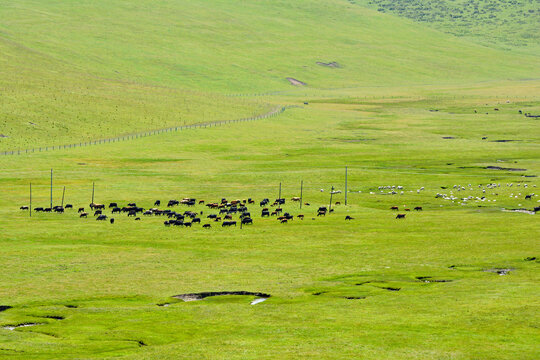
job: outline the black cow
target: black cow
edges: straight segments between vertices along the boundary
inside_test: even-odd
[[[164,221],[164,225],[166,226],[170,226],[172,222],[173,224],[174,222],[172,219],[171,221],[167,220],[168,221]]]
[[[212,219],[218,218],[217,217],[217,215],[215,214],[211,214],[207,216],[207,218]]]
[[[352,216],[347,215],[345,218],[345,220],[352,220],[355,218],[350,217]]]
[[[20,210],[29,210],[29,207],[27,206],[22,206],[21,205]]]
[[[199,218],[193,218],[192,221],[192,223],[200,223],[201,221],[201,219]]]
[[[42,207],[38,207],[34,208],[34,211],[37,212],[43,212],[44,210],[44,208]]]
[[[115,220],[114,218],[110,218],[110,223],[113,224],[114,224]]]
[[[78,213],[84,212],[84,207],[82,207],[78,209]]]
[[[265,216],[269,217],[270,215],[270,214],[269,210],[263,210],[261,216],[261,217],[265,217]]]
[[[56,206],[53,208],[54,212],[61,213],[65,212],[64,211],[64,208],[60,206]]]
[[[118,206],[116,202],[112,202],[109,204],[109,208],[119,207]]]
[[[50,208],[44,208],[43,211],[46,212],[52,212],[52,209]]]
[[[525,196],[525,200],[531,200],[532,199],[532,195],[530,194],[531,195],[527,195]]]
[[[179,205],[179,201],[177,200],[169,200],[167,206],[170,207],[177,205]]]
[[[107,219],[107,216],[105,215],[100,215],[95,219],[98,221],[103,221]]]
[[[130,210],[127,216],[129,217],[130,216],[136,216],[136,212],[135,210],[131,210],[131,212]]]
[[[137,206],[136,203],[128,203],[128,206],[135,207]]]
[[[121,208],[117,207],[113,208],[112,211],[113,215],[115,213],[119,213],[123,210]]]
[[[405,214],[397,214],[396,219],[404,219],[405,218]]]
[[[222,227],[226,227],[227,226],[229,227],[234,225],[236,228],[237,222],[235,221],[225,221],[222,223]]]
[[[154,206],[160,206],[160,200],[156,200],[154,204]]]
[[[253,220],[251,218],[247,217],[246,217],[242,219],[241,222],[241,223],[245,225],[249,224],[253,224]]]
[[[79,215],[81,219],[82,217],[87,218],[88,214],[89,213],[84,212]]]
[[[71,204],[66,204],[65,209],[72,208],[73,208],[73,205]]]
[[[102,210],[97,210],[94,212],[94,216],[99,215],[103,214],[102,213]]]
[[[193,222],[185,222],[182,224],[186,227],[191,227],[192,223]]]
[[[421,211],[424,209],[420,206],[418,206],[413,209],[417,211]]]
[[[211,225],[209,224],[205,224],[204,223],[203,228],[211,228]]]

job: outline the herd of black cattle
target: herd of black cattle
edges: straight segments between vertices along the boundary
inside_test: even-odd
[[[146,209],[138,206],[134,203],[130,203],[126,206],[121,207],[115,202],[111,202],[108,207],[112,214],[127,214],[127,217],[132,217],[136,220],[140,220],[142,216],[161,216],[169,218],[163,222],[165,226],[177,226],[190,227],[194,224],[201,224],[201,219],[204,215],[204,211],[174,211],[172,208],[182,205],[193,207],[197,204],[206,206],[213,213],[205,216],[206,220],[218,223],[223,227],[237,226],[238,222],[242,225],[253,225],[252,215],[248,209],[249,205],[255,204],[255,200],[250,199],[229,201],[223,197],[220,202],[207,203],[203,200],[198,201],[193,198],[185,198],[181,200],[168,200],[166,209],[158,209],[161,204],[160,200],[155,201],[154,208]],[[258,203],[261,209],[261,217],[276,217],[279,222],[284,224],[294,219],[294,216],[287,212],[283,212],[282,206],[287,201],[283,198],[277,199],[272,203],[266,198]],[[104,221],[108,220],[113,224],[115,219],[104,214],[106,208],[105,204],[90,203],[89,207],[97,221]],[[57,206],[45,208],[41,207],[34,208],[34,212],[43,212],[48,213],[52,212],[61,213],[68,209],[74,209],[71,203],[64,206]],[[335,210],[325,206],[317,208],[317,216],[323,216]],[[79,218],[86,218],[91,214],[82,207],[78,209]],[[211,228],[211,223],[205,223],[202,228]],[[290,200],[298,203],[301,198],[295,197]],[[303,220],[304,214],[297,214],[296,218]],[[22,206],[20,210],[30,210],[28,206]],[[353,220],[351,216],[346,216],[345,220]],[[238,215],[238,221],[232,217]],[[309,203],[303,204],[310,207]],[[341,204],[337,201],[336,206]]]

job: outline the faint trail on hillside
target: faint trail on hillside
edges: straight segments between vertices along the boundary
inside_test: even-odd
[[[0,152],[0,156],[13,155],[21,155],[33,153],[81,147],[131,140],[175,131],[175,132],[188,129],[214,127],[228,124],[235,123],[259,120],[278,116],[284,112],[287,108],[301,107],[297,105],[290,105],[288,106],[278,106],[267,112],[262,114],[246,118],[199,123],[193,124],[159,129],[124,135],[111,138],[100,139],[86,142],[82,142],[71,144],[57,145],[7,151]]]

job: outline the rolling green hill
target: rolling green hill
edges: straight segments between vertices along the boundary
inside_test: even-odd
[[[480,43],[485,45],[517,49],[538,55],[540,40],[540,3],[535,0],[416,0],[347,0],[353,4],[364,5],[382,12],[408,18],[439,30]]]
[[[469,43],[413,23],[339,0],[311,1],[228,1],[208,0],[200,1],[170,0],[159,2],[146,0],[135,2],[101,0],[79,3],[60,1],[22,1],[16,2],[0,1],[0,37],[38,52],[92,76],[144,84],[156,84],[173,87],[225,92],[265,92],[291,88],[287,77],[297,79],[314,88],[469,82],[502,78],[529,78],[539,76],[538,58],[521,57]],[[337,62],[341,68],[318,65],[317,62],[326,63]]]

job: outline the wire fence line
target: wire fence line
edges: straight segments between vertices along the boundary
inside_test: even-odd
[[[56,150],[66,149],[118,142],[136,139],[164,133],[181,131],[188,129],[214,127],[233,123],[237,123],[265,119],[277,116],[283,113],[286,109],[300,106],[294,105],[289,106],[282,106],[276,107],[266,113],[246,118],[199,123],[152,130],[109,138],[100,139],[83,142],[69,144],[38,147],[29,149],[22,149],[0,152],[0,156],[15,155],[21,155]]]

